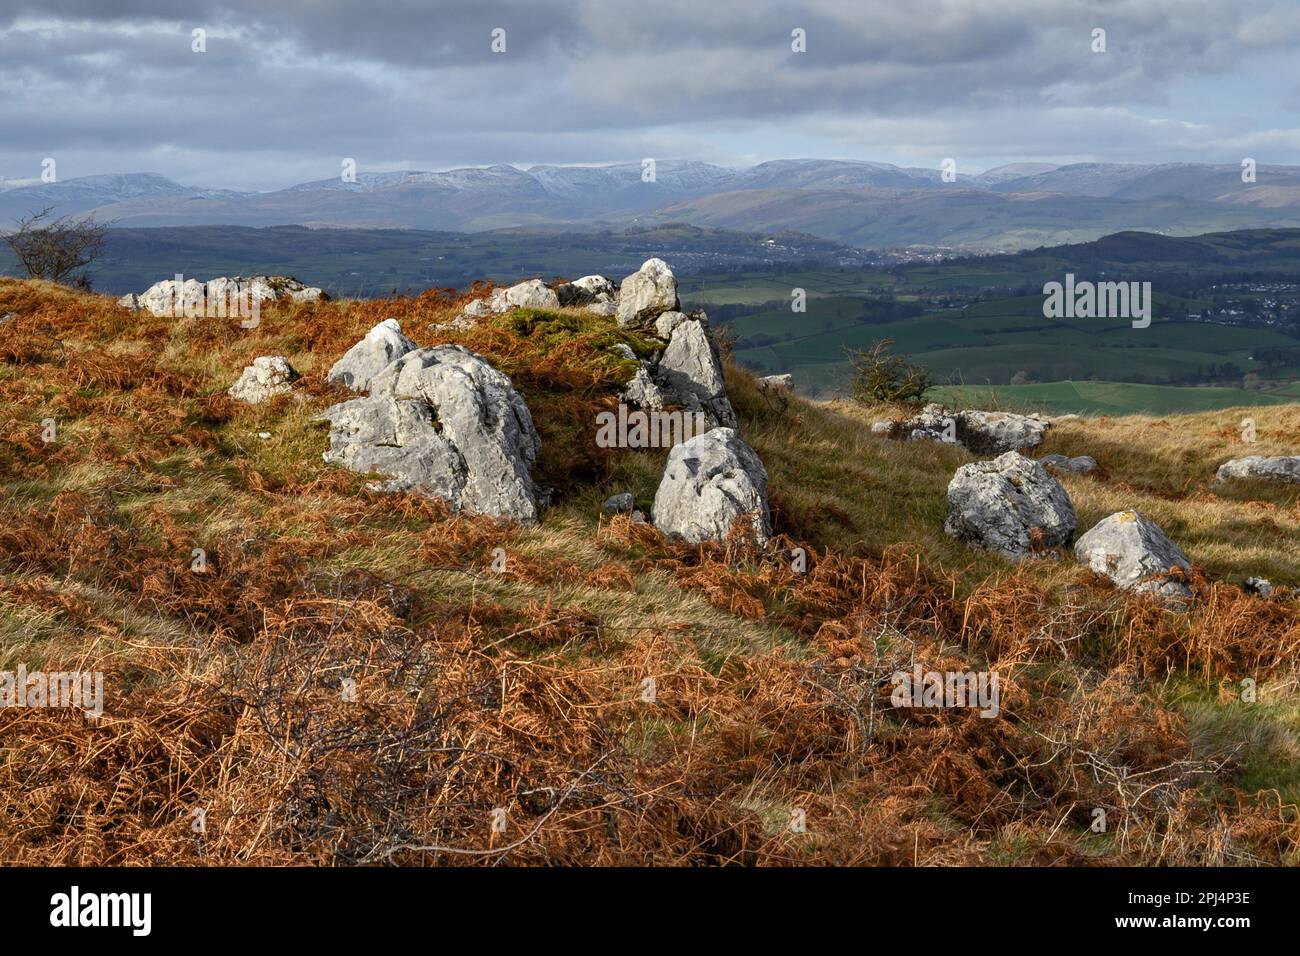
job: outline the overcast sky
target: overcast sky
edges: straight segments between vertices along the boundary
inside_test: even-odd
[[[342,157],[354,157],[362,171],[485,165],[695,159],[730,165],[808,156],[934,166],[952,156],[963,174],[1014,161],[1219,162],[1300,163],[1300,1],[1284,0],[827,0],[791,4],[756,0],[431,0],[317,0],[289,3],[272,0],[4,0],[0,5],[0,178],[39,177],[42,158],[55,157],[60,180],[97,173],[154,171],[190,184],[263,190],[338,175]],[[207,53],[191,52],[195,28],[207,30]],[[1106,53],[1092,52],[1094,28],[1106,29]],[[791,51],[794,29],[806,31],[806,53]],[[495,28],[505,29],[505,53],[491,51]]]

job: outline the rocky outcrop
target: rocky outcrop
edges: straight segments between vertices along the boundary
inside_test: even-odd
[[[652,363],[642,362],[622,394],[622,398],[633,406],[646,411],[660,411],[674,402],[670,402],[652,375]]]
[[[129,294],[120,298],[118,304],[134,311],[145,310],[157,316],[177,317],[189,314],[198,316],[215,317],[238,313],[230,308],[233,302],[252,303],[285,299],[296,302],[325,300],[329,297],[319,288],[306,286],[295,278],[284,276],[213,277],[204,284],[192,278],[179,283],[174,279],[160,281],[141,294]]]
[[[760,391],[767,393],[785,391],[789,391],[792,387],[793,376],[789,373],[763,376],[756,379],[756,383]]]
[[[603,514],[631,513],[634,508],[634,496],[629,492],[622,492],[609,497],[603,502],[601,510]]]
[[[1040,463],[1057,471],[1082,475],[1089,474],[1097,469],[1097,461],[1090,456],[1079,456],[1071,457],[1060,454],[1050,454],[1039,459]]]
[[[606,277],[598,275],[590,275],[559,286],[556,291],[559,304],[566,307],[579,307],[598,315],[611,316],[616,313],[618,290],[614,283]]]
[[[1265,598],[1272,596],[1274,589],[1273,585],[1268,579],[1257,576],[1251,576],[1246,579],[1244,583],[1243,588],[1246,592],[1252,594]]]
[[[128,294],[118,299],[118,305],[136,311],[145,310],[156,316],[174,317],[184,315],[188,303],[196,307],[195,312],[204,312],[205,285],[193,279],[178,282],[173,279],[160,281],[141,294]]]
[[[947,488],[949,512],[944,531],[974,548],[997,553],[1012,560],[1020,560],[1038,551],[1068,545],[1077,527],[1077,521],[1072,504],[1063,486],[1038,463],[1013,451],[1001,455],[994,460],[970,463],[958,469]]]
[[[623,401],[649,412],[678,406],[690,413],[702,412],[709,427],[736,427],[737,419],[726,393],[721,360],[708,331],[708,316],[701,311],[688,315],[673,311],[660,314],[654,325],[654,335],[667,341],[666,349],[650,360],[642,360],[622,395]]]
[[[370,395],[334,405],[320,416],[331,424],[330,447],[323,459],[358,472],[382,474],[387,479],[372,487],[385,491],[414,491],[444,500],[453,508],[532,524],[538,517],[538,495],[529,470],[541,447],[529,410],[508,379],[483,358],[459,346],[445,345],[406,351],[369,379]]]
[[[478,319],[495,313],[488,299],[477,299],[470,302],[461,313],[461,318]]]
[[[1158,525],[1135,511],[1123,511],[1108,516],[1079,538],[1075,545],[1076,558],[1096,573],[1105,576],[1121,588],[1153,592],[1162,596],[1184,598],[1190,596],[1190,589],[1180,581],[1161,580],[1156,577],[1176,569],[1189,570],[1191,565],[1185,553],[1169,539]]]
[[[504,299],[508,308],[554,309],[559,307],[559,301],[556,293],[549,288],[538,278],[519,283],[508,288],[505,293]]]
[[[250,404],[259,404],[277,395],[289,393],[292,389],[291,382],[299,376],[283,356],[261,356],[254,359],[252,365],[245,367],[239,378],[228,390],[227,394],[233,399]]]
[[[550,310],[562,307],[580,307],[594,314],[609,316],[615,314],[618,291],[616,286],[607,278],[595,274],[559,285],[554,291],[539,279],[527,280],[506,288],[495,289],[488,297],[473,300],[465,306],[456,318],[443,326],[454,328],[470,328],[486,316],[505,313],[517,308],[545,309]]]
[[[1219,467],[1215,479],[1220,482],[1235,480],[1251,479],[1290,483],[1300,483],[1300,456],[1278,456],[1274,457],[1249,456],[1231,460]]]
[[[720,357],[708,333],[707,317],[701,312],[687,316],[673,311],[660,316],[659,327],[668,332],[668,344],[651,373],[661,393],[661,400],[671,405],[679,405],[690,411],[703,411],[711,427],[735,427],[737,419],[727,396]]]
[[[885,421],[873,423],[872,432],[906,440],[930,440],[959,444],[975,454],[998,454],[1035,448],[1041,443],[1049,423],[1038,417],[1011,413],[970,410],[951,412],[938,403],[930,403],[913,418],[895,422]]]
[[[375,326],[333,365],[326,377],[326,381],[340,383],[354,391],[363,392],[369,389],[371,380],[398,358],[416,348],[415,343],[403,335],[398,321],[390,318],[382,321]]]
[[[757,454],[730,428],[717,428],[672,447],[652,508],[652,522],[664,533],[694,543],[725,540],[737,518],[747,519],[757,542],[762,544],[772,532],[767,499],[767,473]]]
[[[679,307],[676,278],[668,266],[662,259],[652,258],[643,263],[639,270],[626,278],[620,286],[618,298],[617,317],[620,326],[645,330],[653,327],[656,319],[665,312],[676,311]]]

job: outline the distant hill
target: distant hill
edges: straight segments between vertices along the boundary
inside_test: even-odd
[[[267,273],[303,276],[332,295],[371,297],[435,287],[463,287],[477,279],[513,280],[529,277],[570,277],[602,272],[618,280],[636,270],[648,257],[669,256],[682,273],[788,268],[808,265],[837,266],[862,264],[867,258],[857,250],[813,236],[788,232],[744,233],[678,224],[561,231],[540,227],[522,227],[474,233],[400,229],[310,229],[300,226],[203,226],[109,229],[105,251],[90,271],[97,290],[119,294],[140,291],[179,272],[191,277]],[[7,247],[0,244],[0,274],[19,272]]]
[[[1014,249],[1092,239],[1113,232],[1136,229],[1180,235],[1256,227],[1300,226],[1300,167],[1259,165],[1255,183],[1243,183],[1237,166],[1198,164],[1011,164],[974,175],[957,170],[954,182],[945,182],[940,169],[846,160],[792,159],[735,169],[685,159],[597,166],[494,166],[435,171],[358,172],[354,183],[335,176],[259,193],[191,187],[150,173],[83,177],[52,184],[0,180],[0,224],[51,205],[63,216],[90,213],[125,226],[268,225],[480,231],[531,225],[564,226],[678,221],[738,231],[793,230],[868,248],[911,245]]]
[[[1016,250],[1051,244],[1086,241],[1126,229],[1186,235],[1259,226],[1300,227],[1300,207],[1266,208],[1174,198],[1134,200],[1041,193],[1006,193],[964,188],[944,190],[810,189],[767,189],[715,194],[666,206],[650,215],[651,220],[682,221],[735,230],[788,229],[808,232],[867,248],[910,246]]]

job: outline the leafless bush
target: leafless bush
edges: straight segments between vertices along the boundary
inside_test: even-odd
[[[918,399],[932,384],[927,369],[891,353],[892,339],[882,339],[875,342],[869,350],[845,349],[853,372],[849,392],[854,400],[865,403],[910,401]]]
[[[101,254],[108,225],[96,222],[93,215],[77,220],[66,217],[50,220],[51,206],[18,220],[16,229],[4,238],[29,277],[72,285],[85,289],[90,288],[90,279],[84,270]]]

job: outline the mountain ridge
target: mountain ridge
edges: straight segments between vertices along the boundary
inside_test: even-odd
[[[1255,183],[1243,183],[1240,168],[1225,164],[1014,163],[946,182],[941,170],[866,161],[806,159],[772,160],[740,170],[687,159],[585,166],[536,165],[524,168],[506,164],[435,171],[358,172],[354,182],[335,177],[259,192],[185,186],[155,172],[85,176],[51,184],[0,185],[0,221],[14,221],[50,205],[55,215],[87,215],[129,226],[245,225],[296,225],[343,228],[408,228],[476,232],[507,227],[591,222],[679,221],[746,231],[790,229],[864,247],[907,245],[1027,248],[1041,243],[1079,241],[1130,228],[1185,235],[1222,229],[1300,226],[1300,167],[1259,165]]]

